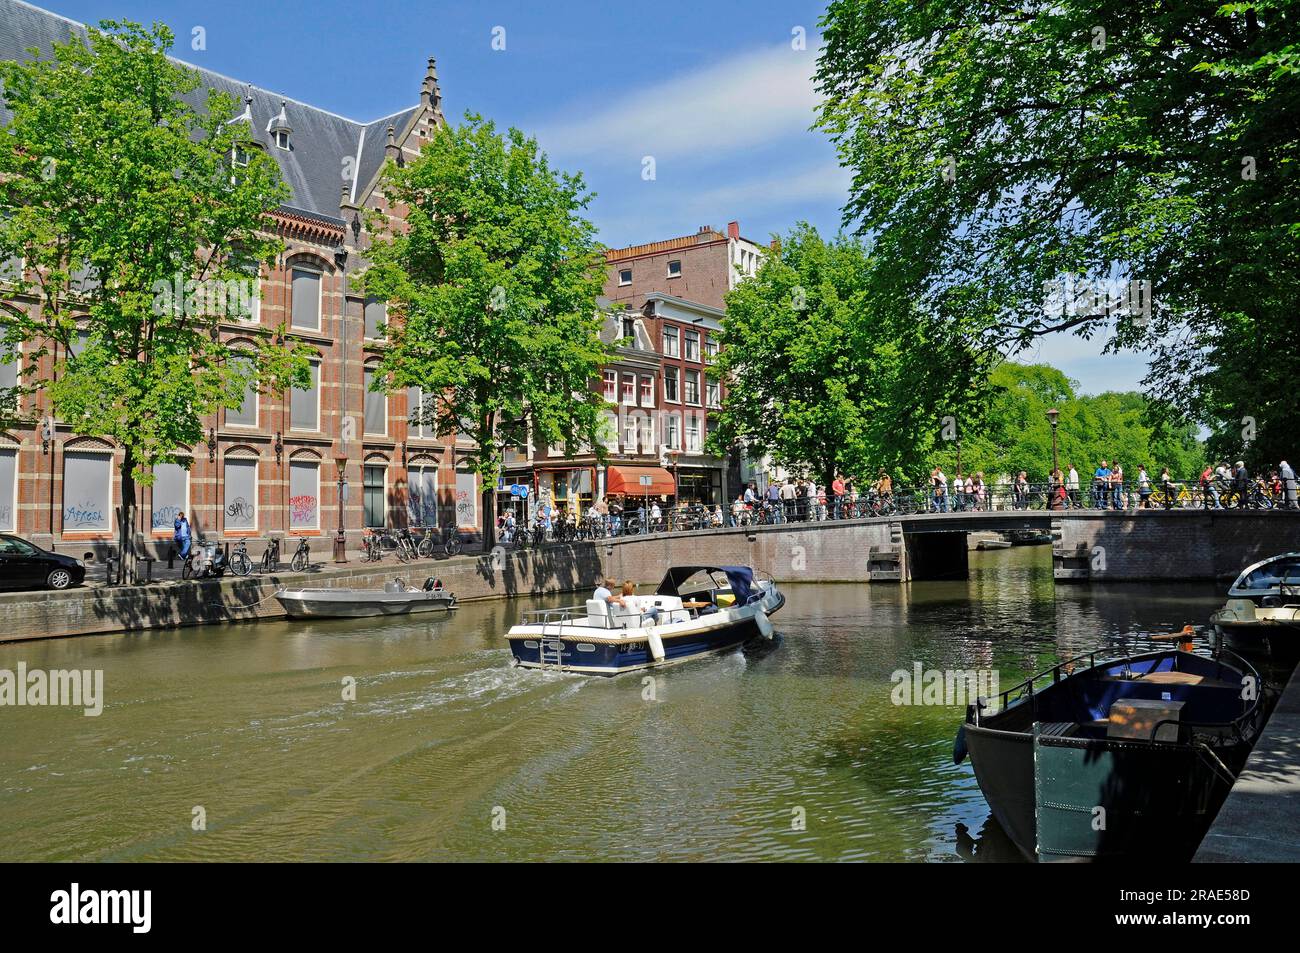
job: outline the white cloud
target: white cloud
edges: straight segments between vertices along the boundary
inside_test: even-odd
[[[805,134],[814,119],[818,100],[812,81],[818,51],[814,48],[798,52],[785,45],[732,56],[711,66],[649,86],[618,88],[617,73],[602,73],[607,93],[601,96],[600,104],[578,119],[557,118],[540,126],[537,137],[544,149],[555,155],[570,157],[600,155],[623,160],[629,156],[652,155],[659,161],[706,152],[726,153]],[[572,103],[566,111],[570,114],[582,108]]]

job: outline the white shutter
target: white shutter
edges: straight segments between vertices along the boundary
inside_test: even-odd
[[[296,529],[319,529],[319,463],[315,461],[290,461],[290,527]]]
[[[250,383],[245,390],[243,403],[239,408],[228,409],[226,413],[226,425],[253,427],[257,426],[258,420],[258,395],[255,383]],[[231,359],[241,365],[241,369],[247,372],[251,372],[253,362],[251,358],[241,356]]]
[[[17,450],[10,448],[0,449],[0,530],[13,532],[16,528],[16,494],[17,472]]]
[[[381,339],[380,325],[386,325],[387,316],[386,311],[386,303],[381,299],[370,297],[365,300],[364,311],[364,337],[368,339]]]
[[[228,458],[225,462],[223,479],[224,494],[225,528],[232,530],[255,530],[257,525],[257,461],[253,459]]]
[[[107,530],[111,528],[111,505],[110,500],[112,456],[108,453],[68,451],[65,455],[63,497],[63,530],[67,532]]]
[[[371,366],[366,366],[363,370],[364,392],[364,433],[375,435],[386,435],[387,409],[387,397],[385,393],[372,391],[371,387],[375,378],[375,369]]]
[[[319,427],[319,392],[320,364],[319,360],[311,360],[310,365],[310,373],[311,381],[308,389],[302,390],[294,387],[291,391],[291,429],[296,430],[316,431]]]
[[[187,508],[187,489],[188,473],[185,468],[177,464],[159,464],[154,467],[154,482],[152,490],[151,527],[155,530],[171,530],[178,514]]]
[[[293,327],[311,330],[320,330],[321,273],[309,270],[296,268],[292,272],[292,289],[291,322]]]
[[[477,517],[478,505],[475,475],[473,472],[456,471],[455,507],[457,526],[466,527],[476,527],[478,523]]]

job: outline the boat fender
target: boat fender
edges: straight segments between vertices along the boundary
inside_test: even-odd
[[[968,750],[966,739],[965,724],[963,723],[959,728],[955,737],[952,757],[954,765],[959,765],[965,760],[968,754]]]
[[[760,634],[765,638],[769,640],[773,640],[775,633],[775,629],[765,613],[759,608],[755,614],[754,619]]]
[[[652,628],[647,631],[647,640],[651,654],[655,661],[663,661],[666,655],[664,646],[661,637]]]

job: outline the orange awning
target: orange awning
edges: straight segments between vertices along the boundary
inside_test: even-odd
[[[675,482],[672,475],[666,469],[657,467],[610,466],[607,469],[606,493],[614,495],[637,496],[645,496],[674,495],[676,491]],[[648,486],[643,478],[648,478]]]

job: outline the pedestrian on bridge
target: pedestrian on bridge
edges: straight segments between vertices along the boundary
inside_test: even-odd
[[[1066,478],[1066,487],[1070,505],[1077,508],[1080,505],[1079,486],[1079,474],[1073,464],[1070,464]]]
[[[1279,474],[1282,484],[1283,501],[1286,508],[1292,509],[1297,507],[1297,492],[1296,475],[1294,471],[1286,460],[1282,460],[1279,469]]]

